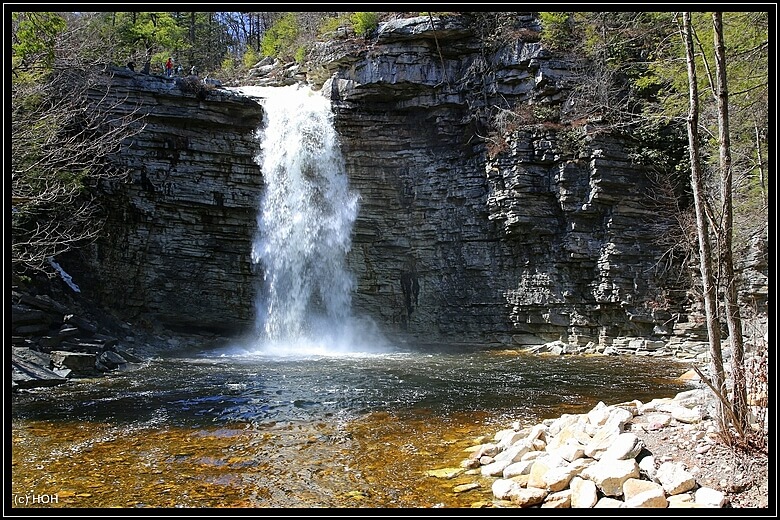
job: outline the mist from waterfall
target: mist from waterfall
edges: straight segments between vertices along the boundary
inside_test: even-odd
[[[264,274],[264,286],[258,293],[257,340],[256,349],[264,353],[281,354],[339,353],[365,349],[365,345],[355,346],[356,322],[351,313],[351,301],[356,282],[347,267],[346,257],[351,247],[351,233],[357,214],[359,196],[350,190],[329,100],[304,86],[283,87],[240,87],[240,93],[260,100],[264,108],[263,126],[258,132],[260,151],[256,159],[261,166],[265,186],[257,218],[257,230],[252,249],[252,261],[260,266]]]

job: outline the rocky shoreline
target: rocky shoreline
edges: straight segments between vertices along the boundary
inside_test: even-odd
[[[195,336],[176,335],[160,330],[144,330],[110,316],[97,317],[99,311],[87,309],[73,298],[63,298],[58,301],[46,294],[33,295],[13,289],[11,306],[12,316],[12,390],[59,385],[73,378],[94,377],[114,371],[132,370],[152,358],[190,345],[203,345],[218,341],[219,337],[200,334]],[[521,345],[511,344],[511,348],[542,355],[633,355],[671,358],[705,364],[708,360],[708,345],[692,333],[676,335],[665,341],[640,338],[613,338],[609,345],[601,344],[572,345],[559,341],[538,345]]]
[[[654,399],[647,403],[633,401],[607,406],[602,402],[586,413],[565,415],[523,428],[517,423],[488,437],[467,449],[469,453],[459,467],[432,469],[427,474],[431,477],[450,479],[463,475],[473,475],[475,481],[454,486],[452,492],[459,493],[480,487],[479,478],[494,478],[491,488],[495,501],[491,504],[475,504],[475,507],[604,508],[714,508],[731,507],[727,474],[715,486],[702,478],[707,455],[720,442],[715,423],[710,417],[713,404],[711,393],[702,387],[678,393],[674,398]],[[688,452],[694,454],[684,462],[678,457],[656,453],[659,440],[667,441],[671,431],[673,437],[690,440]],[[754,428],[765,428],[765,422],[754,417]],[[753,408],[757,415],[766,414],[766,408]]]
[[[132,370],[138,368],[167,349],[171,350],[185,345],[188,340],[163,333],[146,331],[108,316],[96,318],[96,311],[90,311],[71,298],[62,298],[59,302],[46,294],[31,295],[13,290],[12,295],[12,331],[11,344],[12,390],[54,386],[65,383],[72,379],[98,377],[111,372]],[[201,335],[191,341],[202,343],[207,342],[210,338]]]

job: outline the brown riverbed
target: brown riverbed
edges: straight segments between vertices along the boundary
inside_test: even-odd
[[[432,416],[401,420],[389,413],[374,413],[337,429],[333,424],[320,423],[273,425],[251,430],[241,425],[206,428],[166,427],[159,430],[125,428],[103,423],[56,423],[48,421],[15,421],[13,425],[12,484],[14,495],[57,497],[55,502],[28,504],[43,507],[356,507],[465,507],[490,498],[489,482],[481,488],[462,493],[452,492],[456,485],[475,481],[475,477],[444,479],[427,476],[427,470],[458,465],[467,454],[463,451],[479,436],[498,429],[487,416],[471,415],[444,419]]]
[[[625,399],[670,396],[686,387],[673,380],[686,366],[625,360],[590,361],[582,368],[592,371],[602,367],[605,374],[588,383],[571,366],[575,360],[532,361],[526,372],[542,378],[535,387],[551,388],[548,392],[531,393],[530,375],[519,379],[529,386],[513,395],[512,387],[500,384],[506,362],[494,354],[474,358],[475,377],[484,379],[490,371],[491,382],[478,391],[471,386],[466,372],[444,377],[443,370],[455,370],[436,357],[415,357],[416,369],[405,359],[392,366],[388,360],[333,368],[328,379],[322,377],[326,367],[321,363],[304,377],[316,379],[322,398],[316,401],[326,412],[287,420],[289,414],[307,410],[309,401],[286,398],[287,393],[303,392],[304,376],[288,385],[292,365],[283,365],[278,380],[267,377],[262,390],[249,388],[232,395],[224,387],[235,388],[245,377],[255,381],[254,367],[195,363],[171,372],[152,372],[159,390],[146,391],[135,374],[126,381],[106,382],[98,400],[90,388],[56,413],[47,412],[49,405],[70,399],[71,394],[30,396],[12,420],[11,481],[13,506],[76,508],[253,508],[262,507],[313,508],[492,507],[491,479],[465,474],[450,479],[428,476],[429,470],[456,467],[469,455],[464,450],[518,420],[523,426],[566,413],[584,413],[601,400],[612,403]],[[286,403],[277,420],[249,421],[222,420],[218,406],[248,406],[244,394],[257,401],[250,413],[261,413],[273,399]],[[374,388],[378,396],[396,405],[358,413],[332,413],[334,394],[352,404],[357,382],[365,388],[360,398]],[[168,395],[166,379],[187,375],[195,384]],[[342,388],[338,374],[345,369],[354,379],[357,368],[361,375]],[[418,395],[417,386],[441,385],[434,394]],[[204,392],[200,401],[181,399],[195,388]],[[456,492],[457,485],[480,484],[469,491]],[[210,387],[202,374],[219,374]],[[641,385],[623,389],[627,382],[641,379]],[[564,389],[547,386],[569,371],[558,384]],[[174,414],[198,414],[193,421]],[[608,386],[603,377],[619,379]],[[217,393],[227,402],[212,400]],[[478,404],[492,398],[490,407]],[[122,400],[102,401],[118,395]],[[111,407],[100,410],[96,403]]]

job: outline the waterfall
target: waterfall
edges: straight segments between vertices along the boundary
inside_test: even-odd
[[[260,266],[264,274],[264,287],[258,294],[257,332],[261,350],[331,350],[341,348],[351,319],[351,300],[355,282],[346,265],[346,256],[351,246],[351,234],[358,208],[358,196],[350,191],[329,100],[305,87],[292,86],[275,88],[245,87],[238,89],[242,94],[258,99],[264,106],[264,125],[258,132],[261,148],[256,160],[261,165],[265,186],[257,218],[257,230],[252,249],[252,261]]]

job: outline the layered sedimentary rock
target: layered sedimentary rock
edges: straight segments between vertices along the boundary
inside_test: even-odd
[[[571,342],[608,341],[617,335],[646,336],[667,332],[671,314],[657,311],[670,292],[657,266],[663,250],[658,243],[658,216],[649,203],[652,186],[644,168],[633,163],[629,155],[634,144],[592,124],[573,127],[547,122],[522,125],[486,140],[483,114],[499,107],[516,111],[517,106],[557,108],[567,99],[572,66],[554,59],[539,43],[519,39],[487,49],[463,18],[434,22],[423,17],[380,24],[376,44],[361,50],[332,43],[322,46],[326,95],[332,96],[351,182],[362,198],[350,261],[360,281],[354,307],[369,313],[385,326],[421,337],[447,336],[452,339],[478,337],[530,345],[560,339]],[[539,29],[532,15],[521,19],[521,28],[530,34]]]
[[[117,68],[110,71],[105,90],[96,89],[95,97],[107,93],[122,110],[145,114],[145,128],[126,142],[113,161],[128,172],[126,180],[103,185],[107,218],[104,236],[93,245],[85,262],[69,262],[68,267],[83,289],[129,318],[175,330],[229,332],[241,331],[254,322],[253,298],[258,276],[250,259],[262,174],[254,158],[258,150],[255,132],[262,119],[262,111],[257,103],[219,89],[207,88],[201,84],[196,91],[180,79],[170,79]]]
[[[557,116],[565,109],[574,80],[572,64],[557,59],[538,42],[539,23],[531,14],[519,16],[511,39],[495,42],[481,36],[479,20],[466,16],[437,19],[422,17],[381,23],[373,39],[351,38],[319,44],[306,68],[263,65],[281,85],[306,76],[309,83],[331,99],[351,186],[361,198],[348,262],[358,284],[352,303],[355,314],[373,319],[383,331],[423,341],[483,341],[528,345],[555,341],[608,344],[619,336],[667,338],[677,330],[696,330],[684,311],[685,293],[665,268],[662,219],[653,201],[654,186],[644,167],[632,160],[639,143],[595,123],[561,124]],[[255,298],[263,274],[249,259],[264,178],[254,158],[258,145],[254,133],[263,116],[259,104],[221,89],[191,92],[175,80],[115,71],[111,93],[149,109],[146,127],[116,158],[131,171],[126,183],[106,186],[109,204],[108,235],[96,243],[78,270],[102,300],[129,316],[172,328],[240,333],[253,327]],[[503,110],[513,112],[513,125],[493,125]],[[254,76],[253,83],[267,85],[271,76]]]

